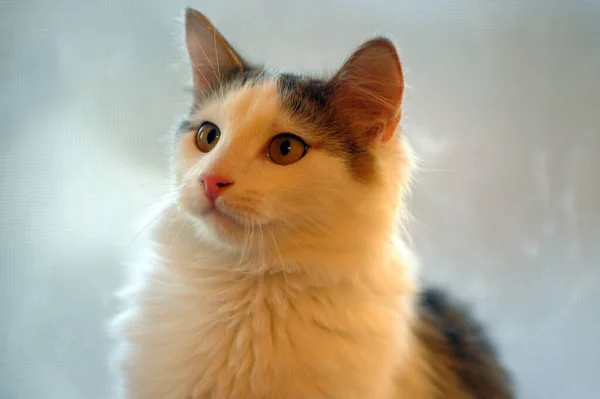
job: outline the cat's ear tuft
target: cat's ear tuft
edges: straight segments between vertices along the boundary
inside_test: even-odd
[[[335,89],[333,99],[339,115],[349,123],[356,134],[360,134],[366,139],[372,139],[374,135],[380,137],[384,141],[393,136],[400,120],[404,83],[402,68],[396,48],[388,39],[379,37],[370,40],[362,44],[346,61],[332,79]]]
[[[242,70],[244,66],[242,60],[207,18],[202,13],[187,7],[185,15],[185,28],[186,44],[193,72],[193,80],[195,88],[201,91],[209,88],[215,84],[219,79],[236,70]]]

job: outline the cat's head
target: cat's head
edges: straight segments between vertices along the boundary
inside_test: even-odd
[[[401,66],[396,50],[391,42],[383,38],[370,39],[357,49],[331,78],[320,80],[273,72],[252,66],[240,57],[202,14],[188,8],[186,15],[186,41],[193,71],[195,102],[188,119],[181,126],[177,134],[174,156],[174,169],[179,188],[179,205],[192,219],[200,234],[233,247],[248,245],[250,231],[262,236],[261,242],[302,240],[304,236],[321,236],[347,234],[359,227],[364,235],[392,227],[408,175],[407,149],[398,133],[404,84]]]

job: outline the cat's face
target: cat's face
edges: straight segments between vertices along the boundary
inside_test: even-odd
[[[289,75],[275,74],[247,66],[202,15],[190,10],[186,16],[187,39],[197,93],[192,111],[177,133],[174,169],[179,186],[179,204],[192,219],[201,234],[234,246],[246,245],[251,231],[274,240],[273,234],[293,237],[300,231],[334,231],[337,225],[351,225],[348,221],[378,216],[377,208],[396,209],[398,186],[405,181],[403,148],[395,133],[399,119],[403,85],[401,69],[393,45],[382,39],[376,39],[361,47],[332,79],[324,81],[311,80]]]

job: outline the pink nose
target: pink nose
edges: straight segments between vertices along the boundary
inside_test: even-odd
[[[226,188],[234,184],[229,179],[214,175],[201,175],[199,178],[201,184],[207,197],[211,200],[215,200],[222,192]]]

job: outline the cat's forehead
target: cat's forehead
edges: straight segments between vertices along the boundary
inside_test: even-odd
[[[261,80],[230,91],[225,94],[222,101],[214,103],[213,106],[227,122],[230,127],[238,132],[255,133],[264,132],[266,133],[283,128],[282,124],[284,120],[280,103],[277,93],[277,82],[272,79],[261,79]]]
[[[320,95],[321,91],[318,81],[306,79],[292,75],[264,71],[239,74],[221,82],[209,92],[199,97],[191,116],[194,125],[207,121],[219,124],[239,138],[247,136],[254,138],[284,132],[292,132],[320,142],[324,138],[316,134],[312,124],[326,105],[325,94]]]
[[[236,137],[249,136],[253,137],[262,136],[278,129],[283,122],[281,106],[277,94],[277,82],[272,79],[265,78],[258,80],[224,88],[220,87],[220,92],[216,92],[196,106],[192,114],[192,121],[196,124],[208,121],[219,125],[221,129]]]

